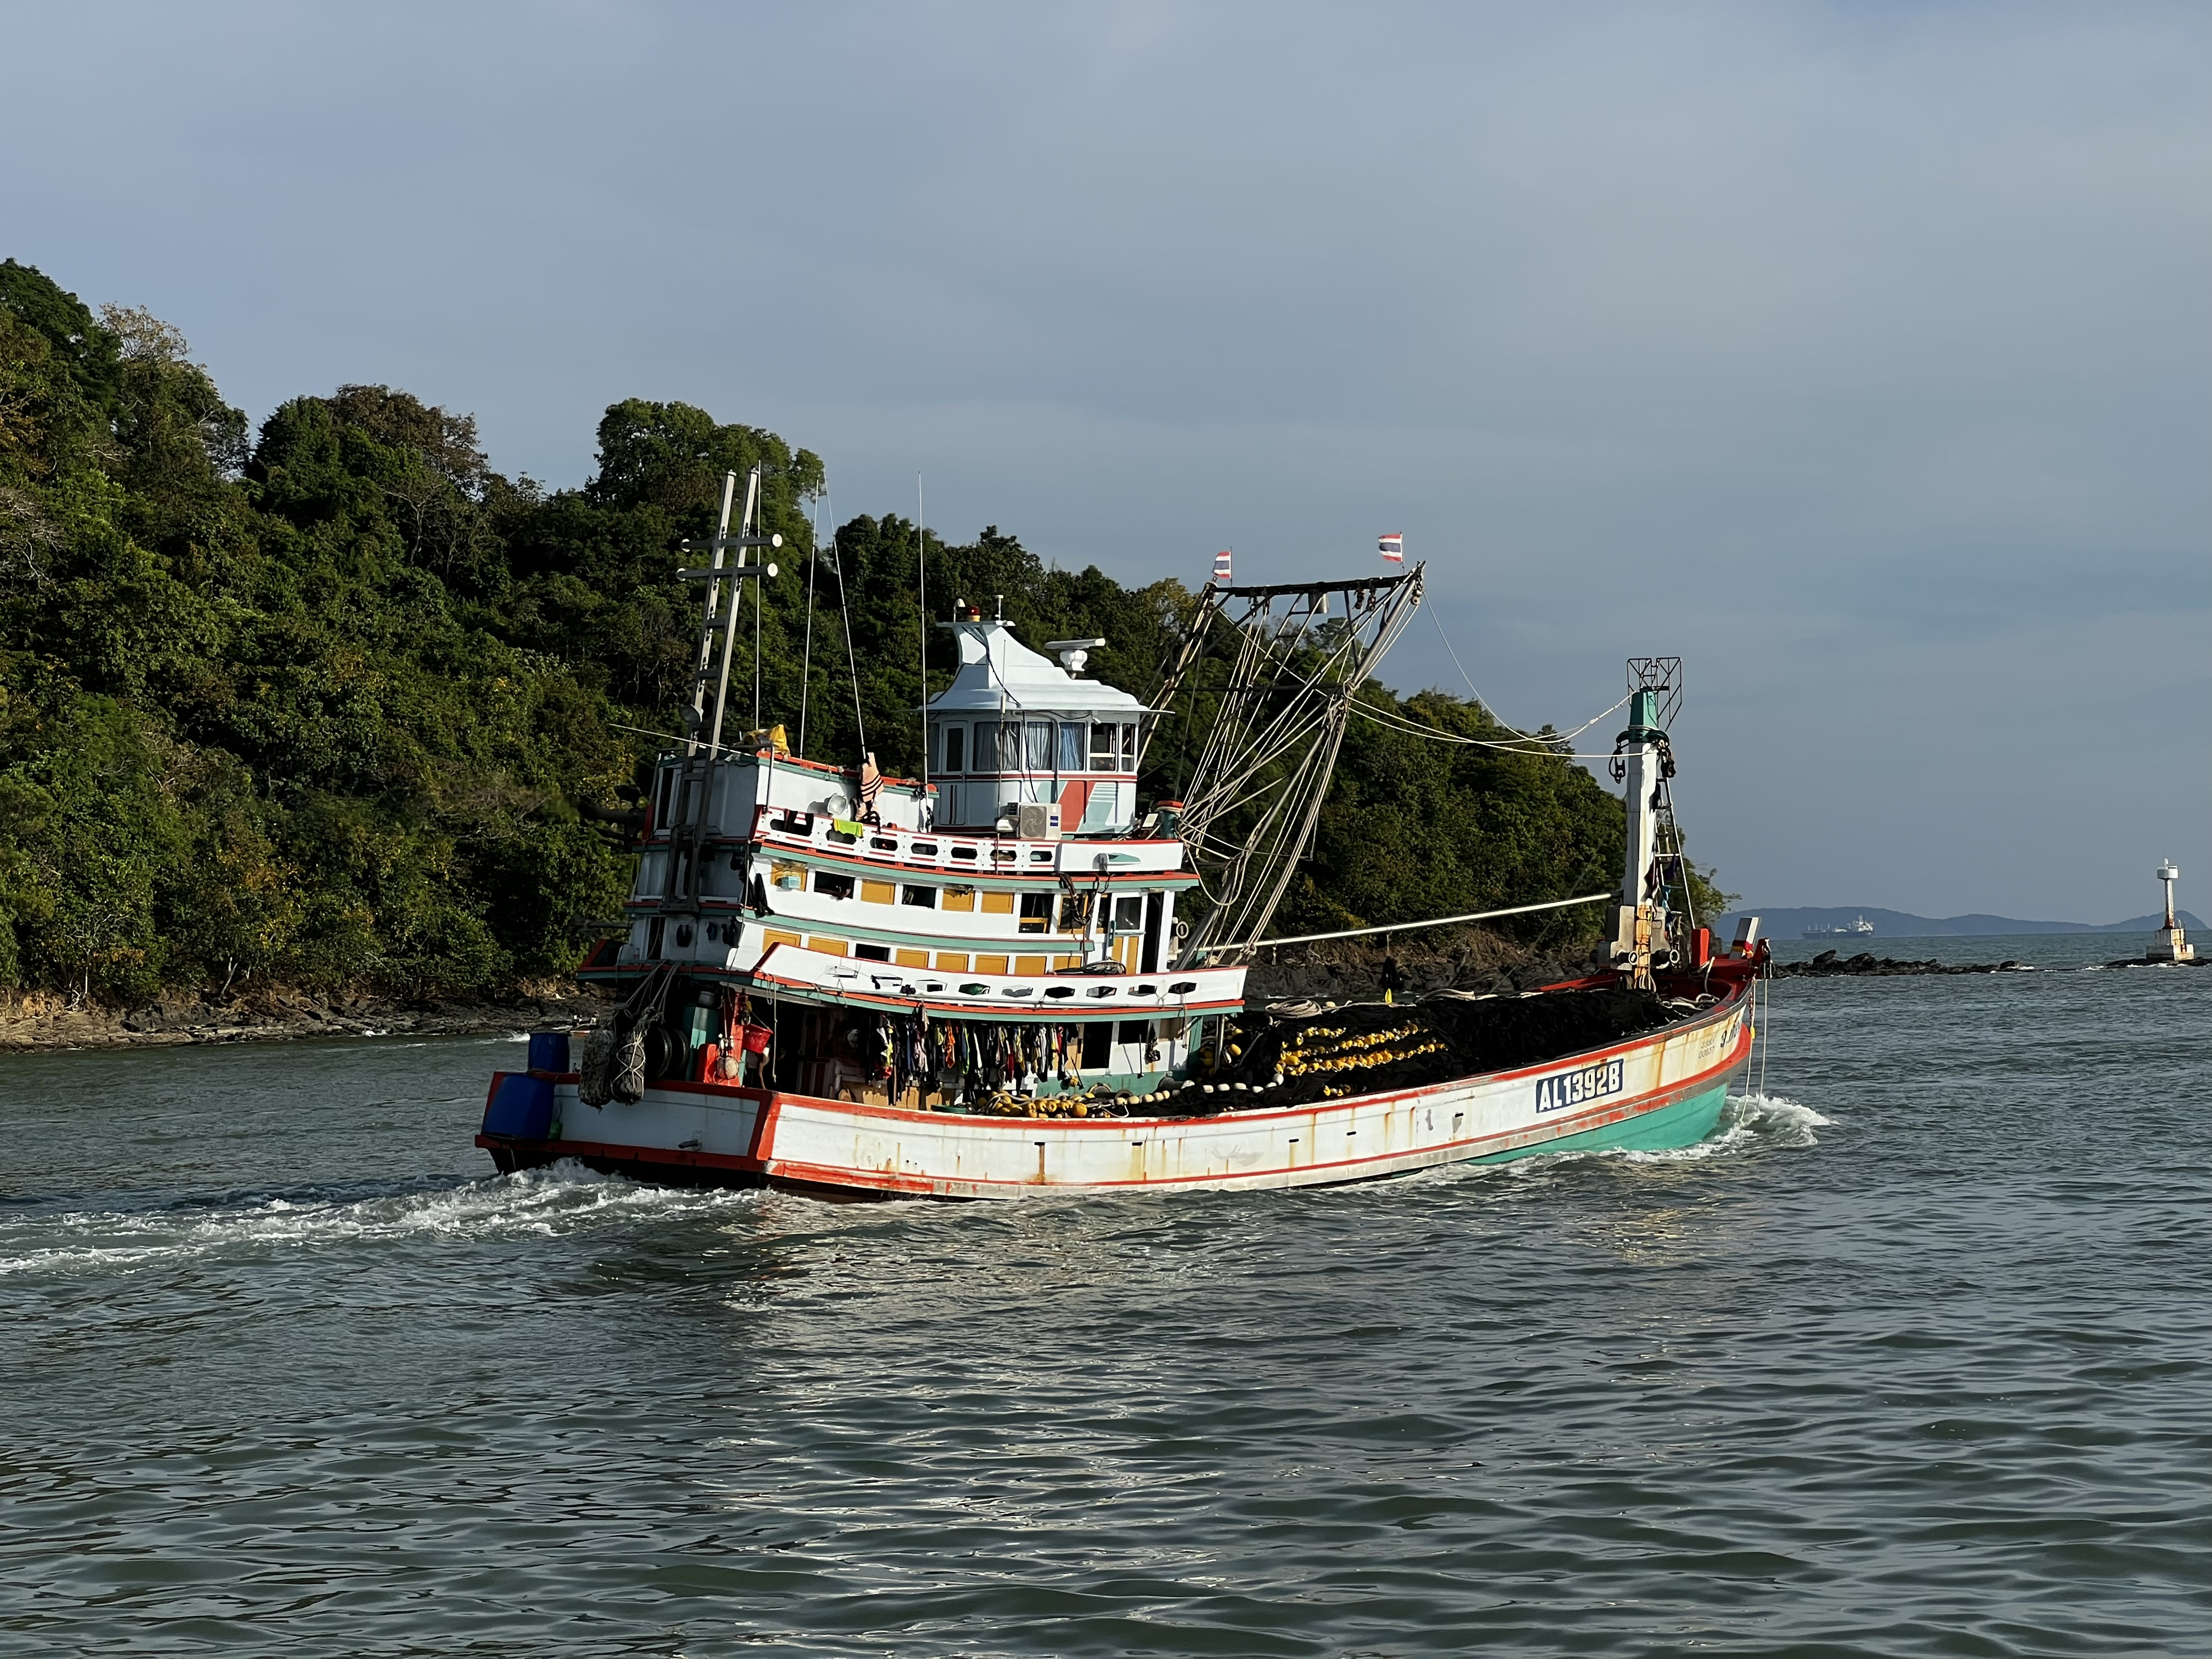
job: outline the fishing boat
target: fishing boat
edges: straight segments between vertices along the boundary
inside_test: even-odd
[[[1874,925],[1861,914],[1850,922],[1830,925],[1812,925],[1802,928],[1802,936],[1806,938],[1850,937],[1872,936],[1876,931]]]
[[[533,1034],[526,1069],[494,1077],[477,1142],[504,1172],[573,1159],[598,1170],[668,1183],[769,1185],[848,1196],[1012,1199],[1048,1193],[1304,1187],[1570,1150],[1683,1147],[1710,1135],[1752,1053],[1755,990],[1768,958],[1753,920],[1725,950],[1692,921],[1669,791],[1680,659],[1633,659],[1612,770],[1624,787],[1628,849],[1620,891],[1543,900],[1490,915],[1603,903],[1609,944],[1584,975],[1518,994],[1256,1006],[1244,994],[1255,953],[1285,941],[1267,931],[1316,822],[1355,697],[1422,599],[1424,572],[1257,588],[1212,583],[1149,701],[1083,675],[1095,639],[1024,647],[1002,617],[962,600],[939,623],[957,642],[958,670],[922,709],[927,775],[908,779],[793,753],[781,727],[725,733],[741,584],[761,577],[757,472],[732,536],[731,478],[708,564],[695,688],[683,734],[659,756],[632,821],[638,865],[622,929],[598,942],[578,970],[621,1002],[590,1032]],[[1179,800],[1139,798],[1147,740],[1207,653],[1229,668],[1214,719]]]

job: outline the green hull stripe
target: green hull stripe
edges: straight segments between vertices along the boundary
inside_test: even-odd
[[[1667,1106],[1599,1127],[1478,1158],[1472,1162],[1488,1164],[1568,1152],[1633,1150],[1650,1151],[1677,1149],[1693,1146],[1711,1135],[1726,1105],[1726,1082],[1721,1079],[1705,1091]]]

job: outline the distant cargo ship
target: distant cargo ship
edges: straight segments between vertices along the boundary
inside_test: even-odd
[[[1802,931],[1802,938],[1814,938],[1844,936],[1872,936],[1875,931],[1875,926],[1862,915],[1850,922],[1826,927],[1816,926],[1807,927]]]

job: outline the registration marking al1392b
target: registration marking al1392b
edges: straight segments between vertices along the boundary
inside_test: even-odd
[[[1624,1059],[1616,1057],[1561,1076],[1540,1079],[1537,1086],[1536,1111],[1542,1113],[1577,1106],[1618,1093],[1624,1087]]]

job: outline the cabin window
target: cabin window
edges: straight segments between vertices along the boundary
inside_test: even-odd
[[[1015,720],[1005,720],[999,725],[998,769],[1000,773],[1017,772],[1022,770],[1022,723]]]
[[[1031,721],[1025,724],[1025,769],[1033,772],[1050,771],[1054,766],[1054,727],[1051,722]]]
[[[1143,926],[1144,897],[1140,895],[1116,896],[1113,904],[1113,930],[1118,932],[1140,932]]]
[[[851,877],[818,871],[813,876],[813,891],[835,899],[849,900],[854,892],[854,880]]]
[[[1018,931],[1024,934],[1048,933],[1050,926],[1053,896],[1048,893],[1021,896]]]
[[[909,844],[908,855],[915,859],[935,859],[939,854],[939,848],[934,842],[915,842]]]
[[[957,725],[943,727],[943,751],[939,769],[947,773],[959,773],[965,769],[964,762],[966,728]]]
[[[951,850],[952,858],[973,861],[977,858],[977,849],[972,846],[954,846]]]
[[[934,887],[924,885],[908,885],[902,888],[901,904],[919,908],[936,908],[937,890]]]
[[[1110,1064],[1114,1028],[1112,1022],[1099,1021],[1084,1024],[1081,1065],[1084,1069],[1092,1070],[1103,1068]]]
[[[1138,1020],[1119,1022],[1116,1030],[1116,1040],[1121,1042],[1133,1044],[1150,1044],[1153,1040],[1151,1021]]]
[[[1059,727],[1058,771],[1063,774],[1079,773],[1085,769],[1085,728],[1081,723],[1063,723]]]
[[[981,721],[975,726],[972,757],[969,770],[978,773],[988,773],[997,770],[996,759],[999,725],[997,721]]]
[[[854,947],[854,956],[860,959],[887,963],[890,961],[890,951],[888,946],[866,944],[857,944]]]
[[[1086,893],[1065,894],[1061,898],[1060,908],[1059,931],[1065,933],[1085,933],[1089,924],[1092,895]]]
[[[1117,724],[1093,723],[1091,728],[1091,750],[1090,770],[1112,772],[1120,770],[1119,734],[1121,729]]]

